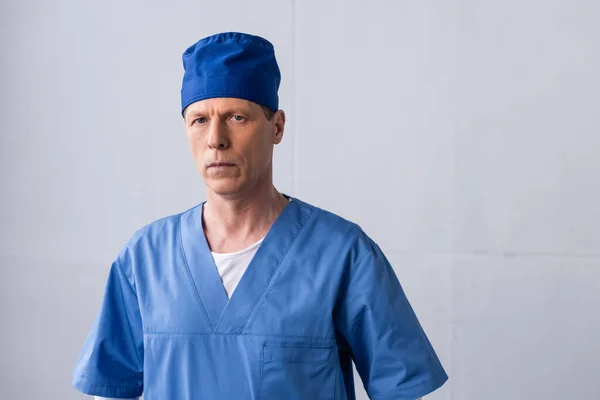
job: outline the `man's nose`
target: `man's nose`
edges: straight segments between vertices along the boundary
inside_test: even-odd
[[[229,147],[228,133],[226,128],[223,123],[219,122],[213,122],[210,127],[210,130],[208,138],[208,144],[210,148],[217,149],[224,149]]]

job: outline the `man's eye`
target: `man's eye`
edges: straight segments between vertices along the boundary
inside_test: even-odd
[[[206,120],[206,118],[205,117],[201,117],[196,119],[191,123],[196,124],[194,123],[199,123],[201,124],[205,122]]]
[[[232,119],[237,122],[241,122],[245,120],[246,119],[242,116],[238,115],[234,115],[233,114]]]

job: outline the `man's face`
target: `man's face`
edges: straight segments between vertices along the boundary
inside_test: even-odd
[[[234,98],[213,98],[192,103],[186,108],[184,120],[186,132],[196,165],[208,188],[219,195],[232,197],[251,190],[258,185],[272,179],[272,161],[273,145],[281,142],[286,115],[281,110],[276,112],[269,121],[260,105],[246,100]]]

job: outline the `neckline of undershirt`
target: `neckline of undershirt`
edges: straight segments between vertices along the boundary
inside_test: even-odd
[[[218,253],[211,251],[211,253],[214,257],[222,259],[235,257],[251,251],[263,242],[266,236],[265,236],[258,241],[252,244],[248,247],[244,249],[238,251],[232,252],[222,253]],[[291,196],[288,200],[288,203],[292,201],[292,200]]]
[[[263,238],[246,248],[235,252],[221,253],[217,253],[210,251],[213,256],[221,259],[234,257],[239,256],[252,250],[256,247],[262,243],[265,237],[263,237]]]

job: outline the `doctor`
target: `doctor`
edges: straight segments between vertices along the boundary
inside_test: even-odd
[[[391,266],[381,249],[358,225],[278,191],[272,183],[273,146],[282,142],[286,118],[277,101],[280,75],[272,44],[261,37],[231,32],[203,38],[183,52],[184,76],[181,92],[182,112],[187,136],[195,162],[206,186],[206,200],[186,211],[153,222],[134,233],[118,253],[111,266],[100,311],[84,345],[73,373],[73,386],[85,394],[110,398],[135,398],[143,394],[145,400],[253,399],[276,400],[354,400],[353,360],[369,397],[376,400],[413,400],[439,388],[448,378],[414,313]]]

